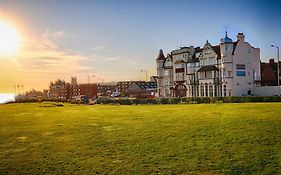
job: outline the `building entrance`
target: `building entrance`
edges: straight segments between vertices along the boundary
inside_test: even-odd
[[[175,93],[176,97],[186,97],[186,90],[187,90],[185,85],[183,84],[178,84],[175,88]]]

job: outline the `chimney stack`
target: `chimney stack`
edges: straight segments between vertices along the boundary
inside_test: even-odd
[[[240,42],[244,42],[245,36],[243,33],[238,33],[237,36],[237,40],[242,41]]]
[[[274,59],[270,59],[269,62],[270,64],[274,64]]]

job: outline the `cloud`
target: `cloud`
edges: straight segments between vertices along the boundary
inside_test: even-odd
[[[96,46],[91,48],[91,52],[86,55],[80,54],[72,50],[66,50],[61,44],[68,41],[68,36],[66,32],[62,31],[54,31],[56,32],[46,31],[38,35],[30,33],[29,34],[25,34],[22,40],[21,47],[17,55],[12,58],[6,59],[0,59],[0,78],[4,80],[5,87],[1,85],[0,92],[6,92],[10,88],[11,93],[13,90],[13,84],[18,83],[23,84],[26,90],[35,88],[36,89],[41,89],[48,88],[49,82],[61,78],[67,81],[70,79],[70,76],[77,76],[79,83],[87,82],[87,77],[90,75],[96,75],[96,78],[91,78],[97,83],[101,78],[106,82],[112,81],[133,80],[142,75],[139,70],[146,67],[142,62],[144,58],[132,55],[103,46]]]
[[[66,50],[59,44],[62,39],[67,39],[67,35],[63,31],[53,32],[47,31],[39,35],[30,34],[25,34],[22,40],[21,47],[17,54],[13,58],[5,59],[0,59],[0,69],[1,75],[0,77],[3,81],[4,85],[0,87],[0,92],[13,92],[13,84],[18,83],[19,82],[25,86],[26,90],[36,88],[34,89],[39,89],[48,88],[49,82],[61,78],[67,80],[72,76],[82,77],[86,77],[87,74],[93,70],[93,66],[90,64],[83,64],[94,58],[92,57],[75,53],[75,51],[71,52]]]
[[[94,51],[104,50],[106,48],[103,46],[97,46],[93,47],[89,50]]]
[[[20,55],[17,60],[20,66],[20,68],[26,72],[32,72],[56,74],[66,74],[66,73],[70,74],[74,72],[77,73],[82,70],[84,71],[91,68],[91,67],[83,65],[81,62],[90,59],[89,57],[76,54],[70,53],[62,49],[61,49],[60,45],[55,42],[55,40],[61,37],[66,37],[65,33],[61,31],[56,32],[52,32],[46,31],[40,36],[29,36],[23,40],[23,46]]]
[[[122,58],[119,56],[101,56],[93,55],[92,58],[93,58],[92,61],[102,63],[106,63],[111,62],[109,63],[120,61]]]

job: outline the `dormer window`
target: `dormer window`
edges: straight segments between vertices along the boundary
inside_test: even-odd
[[[211,52],[211,50],[209,48],[205,50],[205,54],[210,54]]]
[[[210,65],[214,65],[215,63],[215,58],[211,57],[213,58],[209,58],[210,64]]]
[[[165,64],[166,67],[171,67],[172,66],[172,62],[169,60],[167,60]]]

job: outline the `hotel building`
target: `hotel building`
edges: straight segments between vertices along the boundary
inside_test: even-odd
[[[237,33],[237,41],[233,42],[233,40],[227,36],[227,31],[225,37],[220,40],[220,44],[216,45],[211,45],[207,40],[202,48],[190,46],[191,47],[181,47],[180,49],[174,50],[165,57],[162,49],[159,54],[156,60],[157,66],[157,93],[158,97],[217,97],[251,95],[256,83],[260,83],[260,48],[255,48],[245,41],[245,37],[243,33]]]

